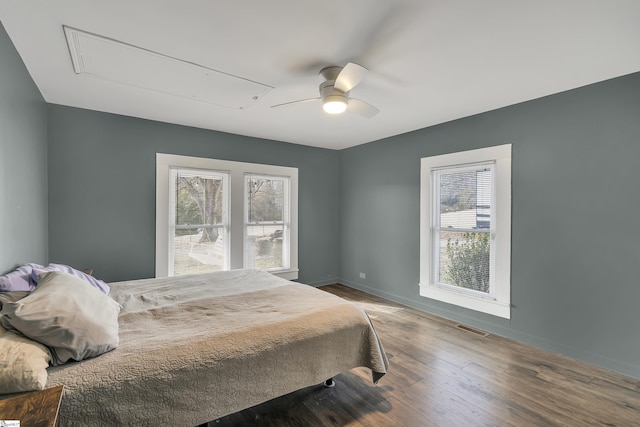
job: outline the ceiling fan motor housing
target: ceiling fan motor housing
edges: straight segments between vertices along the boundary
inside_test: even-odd
[[[345,67],[335,66],[324,67],[321,71],[320,69],[319,75],[323,77],[324,80],[328,81],[330,80],[335,81],[340,73],[343,69]]]
[[[322,82],[319,86],[319,90],[320,96],[324,102],[339,101],[346,103],[349,92],[343,92],[339,90],[334,87],[335,80],[327,80],[329,81]]]

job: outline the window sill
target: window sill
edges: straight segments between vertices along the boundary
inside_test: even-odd
[[[288,280],[297,280],[298,278],[298,274],[299,270],[297,269],[291,269],[287,270],[266,270],[270,273],[278,277]]]
[[[420,284],[420,296],[429,298],[470,309],[482,312],[503,318],[510,319],[510,304],[490,299],[467,294],[462,292],[458,292],[437,286]]]

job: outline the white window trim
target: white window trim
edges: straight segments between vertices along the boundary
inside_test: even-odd
[[[511,144],[423,158],[421,159],[420,244],[420,295],[426,297],[504,318],[510,319],[511,309],[510,296],[511,232]],[[432,193],[431,170],[439,168],[460,166],[491,161],[495,163],[495,186],[496,190],[495,223],[495,298],[490,298],[450,287],[443,287],[432,283],[433,256],[431,247],[432,201]]]
[[[170,168],[174,167],[221,171],[230,173],[231,194],[229,212],[231,241],[230,242],[230,269],[242,269],[244,262],[244,178],[246,174],[285,176],[290,177],[290,227],[289,268],[280,270],[269,270],[273,274],[289,280],[298,279],[298,168],[230,161],[168,154],[156,153],[156,264],[155,273],[156,277],[167,277],[169,273],[169,238],[168,233],[170,221],[169,212],[169,201],[171,189],[170,182]]]

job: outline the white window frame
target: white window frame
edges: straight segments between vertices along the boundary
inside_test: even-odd
[[[244,183],[246,174],[255,175],[272,175],[290,178],[290,201],[289,216],[290,224],[289,231],[290,235],[288,268],[268,271],[278,276],[290,280],[298,279],[298,168],[251,163],[159,153],[156,156],[156,264],[155,273],[156,277],[167,277],[169,273],[170,240],[169,233],[171,222],[169,208],[172,189],[170,183],[170,173],[172,167],[216,171],[229,173],[230,193],[229,213],[230,235],[229,266],[231,270],[244,268],[245,259],[244,204]]]
[[[230,232],[229,201],[230,177],[228,173],[224,171],[198,169],[170,166],[169,170],[170,178],[169,183],[170,187],[169,194],[169,203],[167,213],[175,211],[176,205],[176,196],[175,187],[178,173],[186,171],[192,172],[196,175],[201,176],[213,177],[222,179],[223,210],[222,219],[222,224],[215,226],[222,230],[222,237],[224,244],[224,250],[223,269],[228,271],[230,264]],[[167,236],[168,240],[167,276],[171,276],[175,275],[174,268],[174,248],[175,230],[179,227],[175,223],[175,215],[168,213],[169,224],[169,228]]]
[[[282,249],[283,265],[283,269],[290,269],[290,240],[291,216],[289,207],[291,198],[291,181],[290,177],[286,176],[268,175],[264,174],[246,173],[244,177],[244,192],[243,196],[245,201],[244,208],[244,238],[245,242],[244,259],[244,265],[249,266],[255,261],[252,256],[251,246],[248,237],[248,227],[256,224],[249,224],[249,213],[248,190],[247,182],[248,178],[267,179],[271,178],[276,179],[282,179],[284,184],[284,189],[285,205],[283,208],[283,222],[273,223],[273,225],[281,225],[283,233],[283,245]],[[267,269],[267,271],[276,271],[279,269]]]
[[[510,297],[511,233],[511,144],[428,157],[421,159],[420,210],[420,295],[429,298],[504,318],[510,319],[511,309]],[[434,210],[436,193],[431,172],[438,169],[462,167],[482,163],[494,163],[495,205],[491,236],[494,253],[491,267],[494,274],[493,291],[491,295],[452,286],[444,286],[434,283],[435,274],[434,269],[438,266],[434,259],[435,253],[433,238],[434,234],[432,228],[437,214]]]

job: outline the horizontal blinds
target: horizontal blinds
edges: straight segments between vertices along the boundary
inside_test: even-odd
[[[492,295],[491,278],[492,243],[491,238],[492,223],[494,216],[494,163],[476,165],[433,170],[434,196],[435,194],[433,232],[437,269],[436,276],[436,283],[447,285]]]
[[[493,164],[485,164],[471,167],[452,168],[434,171],[434,182],[436,186],[437,201],[435,215],[435,226],[441,228],[488,231],[492,228],[492,206],[494,198],[493,191]]]

